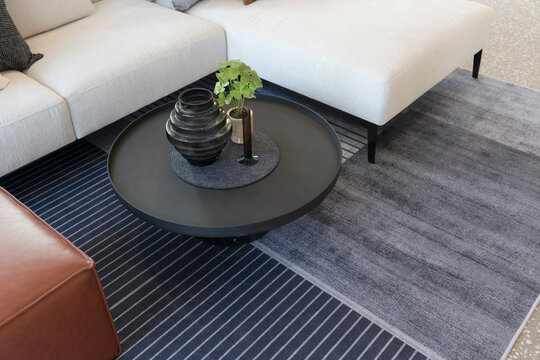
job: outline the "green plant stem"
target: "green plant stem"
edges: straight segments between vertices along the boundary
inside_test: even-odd
[[[239,100],[237,99],[233,99],[232,102],[233,106],[233,111],[234,117],[239,118],[243,118],[243,111],[240,109],[243,109],[244,105],[244,99]]]
[[[244,102],[245,100],[243,96],[239,101],[238,99],[237,114],[237,115],[241,115],[238,117],[243,118],[243,114]]]

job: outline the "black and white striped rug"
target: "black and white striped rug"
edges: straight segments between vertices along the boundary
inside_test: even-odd
[[[425,356],[250,244],[228,247],[208,245],[196,238],[171,233],[144,222],[129,212],[116,198],[107,176],[106,152],[85,140],[80,140],[23,168],[0,179],[0,184],[95,260],[123,348],[119,359],[364,359],[422,360]],[[340,137],[348,144],[360,145],[354,137],[360,137],[341,124]],[[117,127],[168,99],[164,99],[112,126]]]

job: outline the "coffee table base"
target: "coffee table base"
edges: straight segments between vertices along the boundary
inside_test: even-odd
[[[235,237],[227,238],[200,238],[203,242],[214,245],[228,246],[237,245],[241,245],[249,243],[254,241],[264,236],[267,232],[260,233],[251,235]]]

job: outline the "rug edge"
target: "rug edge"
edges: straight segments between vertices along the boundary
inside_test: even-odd
[[[510,354],[514,347],[516,342],[521,334],[538,306],[539,306],[540,302],[540,294],[539,294],[534,302],[531,307],[529,311],[522,322],[520,326],[516,331],[514,335],[502,356],[501,356],[500,360],[506,360],[506,359]]]
[[[397,328],[391,325],[382,319],[350,298],[336,290],[318,278],[284,258],[274,251],[260,242],[252,242],[253,246],[257,248],[292,271],[303,277],[324,291],[367,318],[373,323],[397,337],[432,360],[447,360],[437,353],[409,336]]]
[[[527,89],[527,90],[531,90],[535,92],[540,92],[540,90],[519,84],[514,83],[500,78],[489,75],[485,73],[479,73],[480,76],[495,80],[501,82],[512,85]],[[460,66],[455,70],[453,72],[459,69],[469,72],[473,71],[462,65],[463,66]]]

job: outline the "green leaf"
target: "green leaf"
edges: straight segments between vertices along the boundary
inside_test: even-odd
[[[233,67],[229,68],[229,79],[232,80],[236,80],[239,76],[240,73],[238,69],[236,68],[231,68]]]
[[[228,61],[224,61],[220,63],[219,62],[219,66],[222,68],[225,68],[229,66],[233,66],[234,64],[239,62],[239,60],[226,60]]]
[[[230,93],[231,96],[232,94],[232,97],[238,100],[241,100],[242,96],[242,95],[241,91],[237,90],[231,90]]]
[[[240,68],[245,65],[244,63],[239,60],[231,60],[228,65],[232,68]]]
[[[246,87],[246,83],[239,81],[238,81],[234,83],[233,88],[240,91],[244,89]]]
[[[218,81],[215,85],[214,92],[215,95],[223,93],[226,89],[226,87],[228,84],[228,82],[227,82],[223,84],[219,82]]]
[[[229,81],[229,77],[228,73],[218,72],[216,75],[216,76],[221,83],[225,83]]]
[[[223,92],[218,95],[218,99],[217,99],[219,106],[224,106],[225,104],[225,94]]]
[[[249,88],[245,88],[242,92],[242,95],[246,98],[253,98],[254,94],[254,91]]]
[[[254,85],[257,88],[263,88],[262,81],[256,72],[252,72],[252,77],[251,81]]]

